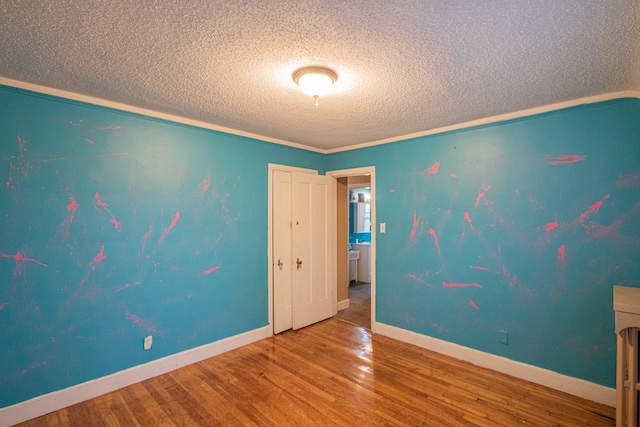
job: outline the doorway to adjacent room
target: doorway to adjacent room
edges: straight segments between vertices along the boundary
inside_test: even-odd
[[[337,318],[375,331],[375,242],[376,238],[375,219],[375,167],[353,169],[327,172],[327,174],[337,179],[336,195],[337,219],[337,270]]]

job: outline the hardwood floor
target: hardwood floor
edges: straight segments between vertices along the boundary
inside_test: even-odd
[[[348,288],[348,295],[350,303],[348,308],[338,312],[335,318],[347,321],[353,324],[364,327],[367,329],[371,329],[371,283],[353,283]]]
[[[313,425],[366,426],[614,426],[615,412],[613,408],[523,381],[378,335],[372,335],[370,331],[335,319],[331,319],[297,331],[289,331],[134,385],[21,424],[21,426],[247,426],[309,426]]]

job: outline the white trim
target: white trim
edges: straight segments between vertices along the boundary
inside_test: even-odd
[[[458,130],[550,112],[566,108],[623,98],[635,98],[640,99],[640,91],[634,90],[619,91],[576,99],[488,117],[443,127],[362,143],[330,149],[324,149],[243,131],[175,115],[138,107],[81,94],[11,79],[0,76],[0,84],[8,86],[40,93],[119,110],[211,130],[305,150],[325,154],[329,154],[391,143],[400,141]]]
[[[376,189],[375,166],[364,167],[339,170],[327,171],[326,175],[332,176],[336,179],[345,177],[366,175],[370,176],[370,187],[371,197],[370,201],[371,207],[371,257],[370,261],[371,277],[371,331],[377,333],[376,310],[376,253],[377,231],[376,198]],[[337,280],[337,272],[336,277]]]
[[[206,129],[258,140],[291,147],[319,153],[326,154],[326,150],[302,144],[243,131],[189,118],[134,106],[90,96],[20,81],[6,78],[0,76],[0,84],[17,88],[81,102],[137,114]]]
[[[350,300],[347,298],[337,303],[337,311],[341,311],[349,308],[350,304]]]
[[[159,359],[64,389],[36,397],[20,403],[0,409],[0,427],[8,426],[23,422],[78,403],[163,374],[263,339],[271,336],[272,328],[268,325],[208,344]]]
[[[568,101],[541,106],[509,113],[502,114],[479,119],[423,131],[357,144],[325,150],[324,153],[329,154],[391,143],[421,137],[470,128],[510,120],[541,114],[581,105],[592,104],[600,102],[623,98],[635,98],[640,99],[640,91],[632,90],[628,90],[580,98]]]
[[[417,333],[382,323],[377,323],[377,333],[389,337],[471,363],[478,366],[486,368],[577,396],[613,407],[616,407],[616,391],[617,390],[584,380],[568,376],[549,370],[509,359]]]

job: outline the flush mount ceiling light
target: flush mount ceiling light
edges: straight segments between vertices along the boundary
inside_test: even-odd
[[[303,93],[313,97],[316,101],[316,108],[318,108],[318,97],[323,96],[327,93],[338,77],[336,73],[326,68],[318,67],[308,67],[297,70],[293,75],[293,79],[300,87]]]

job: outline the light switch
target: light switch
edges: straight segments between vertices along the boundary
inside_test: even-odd
[[[380,232],[381,234],[385,234],[386,232],[386,223],[380,223]]]

